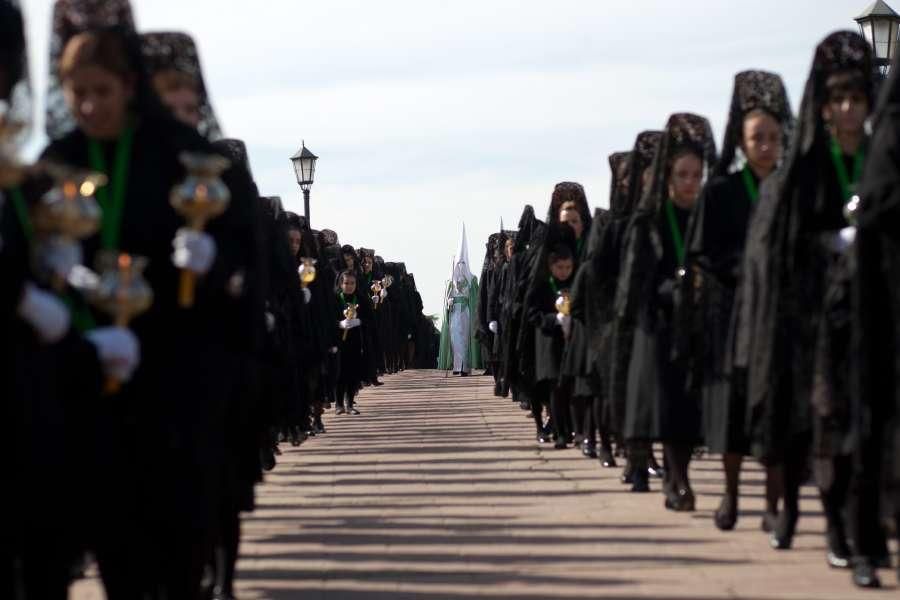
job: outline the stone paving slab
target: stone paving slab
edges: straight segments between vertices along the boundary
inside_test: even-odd
[[[331,600],[430,600],[587,598],[685,600],[830,600],[898,598],[893,572],[882,571],[885,590],[861,592],[852,586],[848,572],[828,569],[824,559],[823,519],[814,488],[804,489],[803,514],[793,551],[772,551],[759,528],[762,506],[762,471],[750,462],[743,480],[742,517],[733,533],[721,533],[712,525],[712,513],[721,499],[722,479],[717,456],[696,460],[691,471],[698,495],[697,512],[676,514],[663,509],[658,480],[651,483],[656,493],[632,495],[618,481],[621,469],[606,469],[572,449],[561,451],[533,442],[533,424],[514,403],[491,396],[492,382],[488,377],[448,378],[437,371],[413,371],[385,378],[386,386],[361,393],[360,416],[326,416],[327,435],[311,439],[299,449],[288,449],[258,492],[258,510],[245,518],[239,570],[239,597],[246,600],[326,599]],[[75,600],[103,600],[95,580],[74,586]]]

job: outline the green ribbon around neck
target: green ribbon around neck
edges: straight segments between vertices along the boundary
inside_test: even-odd
[[[549,283],[554,294],[558,296],[560,293],[560,291],[556,282],[555,278],[551,275],[549,278]]]
[[[101,240],[103,248],[113,250],[119,248],[122,221],[129,168],[135,128],[132,123],[128,123],[116,143],[113,171],[110,175],[107,163],[100,142],[94,139],[89,140],[88,147],[90,164],[93,169],[106,175],[109,179],[109,186],[97,188],[96,195],[102,210],[101,233]]]
[[[343,304],[345,308],[350,304],[347,300],[343,292],[339,292],[339,295]],[[358,304],[356,300],[356,296],[354,293],[351,299],[353,304]]]
[[[666,203],[666,209],[667,219],[670,227],[673,244],[675,248],[676,257],[679,267],[683,267],[685,260],[685,250],[682,232],[679,227],[673,202],[669,199]]]
[[[744,185],[749,198],[752,204],[757,204],[759,197],[759,190],[755,179],[752,173],[751,173],[749,165],[745,165],[741,172]]]
[[[34,230],[28,211],[25,199],[21,189],[16,187],[9,190],[13,205],[17,215],[21,227],[26,238],[29,242],[33,242]]]
[[[861,177],[865,159],[865,154],[861,146],[854,154],[852,180],[848,173],[843,158],[843,151],[836,138],[832,135],[830,147],[832,162],[833,162],[839,183],[841,187],[842,196],[845,203],[849,202],[854,194],[854,187]]]

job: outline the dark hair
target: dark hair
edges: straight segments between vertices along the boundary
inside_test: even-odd
[[[134,65],[129,60],[129,55],[125,41],[121,35],[113,30],[99,30],[80,33],[72,37],[67,43],[59,61],[59,73],[61,79],[66,79],[77,69],[88,66],[95,66],[110,72],[126,82],[133,81],[137,73]]]
[[[828,76],[825,82],[826,96],[827,100],[830,100],[833,94],[839,92],[848,92],[855,91],[864,94],[869,100],[869,87],[868,82],[864,74],[857,69],[849,69],[836,72]]]
[[[548,255],[548,264],[554,264],[554,263],[566,260],[573,260],[573,254],[571,248],[566,244],[560,243],[550,248]]]

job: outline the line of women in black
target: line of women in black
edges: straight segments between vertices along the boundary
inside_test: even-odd
[[[534,418],[537,440],[560,449],[579,443],[583,454],[613,468],[617,454],[628,457],[622,479],[635,492],[649,492],[652,477],[661,477],[665,509],[693,512],[696,501],[689,474],[692,457],[703,449],[722,457],[726,489],[713,521],[723,532],[734,528],[739,517],[740,475],[744,457],[753,456],[765,467],[766,508],[761,525],[774,549],[790,549],[798,523],[800,486],[814,477],[826,519],[827,562],[832,568],[849,568],[859,587],[879,587],[878,569],[891,566],[887,535],[900,529],[900,386],[898,380],[898,205],[897,139],[900,123],[900,66],[893,68],[877,102],[870,46],[856,33],[836,32],[818,45],[798,115],[795,119],[781,78],[764,70],[737,73],[721,155],[717,151],[708,119],[691,113],[672,113],[662,130],[640,132],[631,151],[612,153],[609,208],[589,212],[583,188],[574,182],[557,184],[543,223],[526,206],[517,231],[501,231],[489,238],[479,310],[479,335],[489,356],[497,396],[511,397]],[[655,461],[654,444],[662,444],[663,468]]]
[[[309,435],[323,434],[322,410],[331,403],[357,414],[353,399],[364,385],[377,383],[377,375],[436,362],[435,329],[424,315],[414,279],[402,263],[384,263],[371,252],[342,251],[334,231],[313,231],[303,219],[284,210],[278,198],[259,196],[243,142],[217,139],[220,131],[203,80],[196,48],[189,36],[171,31],[137,35],[128,0],[58,0],[54,9],[46,126],[50,141],[37,164],[25,167],[15,160],[27,133],[31,109],[24,22],[17,0],[0,0],[0,331],[0,457],[6,477],[0,508],[0,598],[66,599],[70,581],[82,571],[88,553],[96,559],[108,599],[231,599],[240,535],[239,513],[254,509],[254,487],[274,465],[279,438],[299,445]],[[186,223],[175,207],[185,206],[195,218],[223,196],[229,199],[214,218]]]

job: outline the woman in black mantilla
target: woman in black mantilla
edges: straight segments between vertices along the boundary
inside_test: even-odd
[[[303,344],[307,351],[306,360],[300,364],[300,384],[309,400],[311,423],[308,433],[314,435],[326,433],[322,418],[324,403],[333,401],[334,387],[339,366],[337,352],[338,337],[331,323],[333,313],[337,310],[337,301],[333,292],[332,282],[338,278],[329,261],[322,258],[317,232],[310,229],[305,218],[289,211],[286,215],[288,232],[295,269],[299,269],[304,258],[314,259],[317,273],[316,279],[302,292],[307,302],[310,336]]]
[[[493,376],[495,383],[495,393],[499,392],[500,384],[500,379],[494,342],[497,326],[492,329],[490,315],[495,311],[490,304],[496,296],[495,291],[498,286],[502,267],[505,261],[503,250],[506,238],[503,231],[490,235],[486,245],[486,251],[479,283],[478,301],[475,313],[476,323],[476,330],[475,335],[482,347],[481,353],[485,366],[485,374]]]
[[[885,536],[879,522],[881,515],[894,519],[895,536],[900,536],[900,284],[900,163],[897,158],[900,153],[900,54],[896,54],[873,120],[874,125],[867,163],[859,191],[861,200],[856,216],[855,261],[855,268],[851,274],[851,297],[850,322],[853,329],[851,348],[851,404],[849,412],[857,439],[853,455],[854,475],[850,516],[854,535],[854,580],[857,585],[877,588],[880,584],[875,570],[884,564]],[[896,574],[900,582],[900,565]]]
[[[177,156],[184,150],[214,155],[215,149],[194,130],[176,121],[161,106],[146,77],[135,32],[129,27],[80,31],[82,23],[96,23],[82,13],[87,8],[100,8],[106,13],[122,12],[123,2],[90,3],[70,1],[58,4],[54,13],[54,50],[59,60],[51,65],[72,111],[75,128],[54,141],[43,153],[43,158],[107,173],[112,183],[97,194],[104,216],[100,233],[84,241],[85,262],[92,265],[101,249],[148,257],[146,277],[155,294],[153,306],[131,323],[141,345],[142,364],[117,394],[99,399],[95,462],[100,472],[119,474],[115,479],[99,478],[93,499],[97,518],[92,542],[109,598],[195,597],[199,592],[202,567],[210,555],[223,473],[225,413],[234,401],[236,364],[252,342],[260,307],[250,306],[254,273],[258,272],[253,183],[244,169],[229,169],[222,177],[232,193],[228,210],[209,224],[206,233],[183,231],[183,221],[169,203],[170,190],[187,175]],[[179,272],[183,268],[198,276],[195,306],[183,309],[178,302]],[[96,89],[108,90],[101,103],[95,95]],[[97,314],[95,319],[102,324],[107,317]]]
[[[521,359],[524,349],[519,346],[523,324],[524,299],[537,251],[546,234],[546,225],[536,218],[533,207],[526,205],[520,218],[515,243],[509,265],[504,289],[501,293],[502,300],[501,319],[499,324],[501,336],[501,367],[505,384],[511,389],[513,402],[518,402],[522,410],[531,410],[532,397],[534,393],[533,374],[523,372]],[[540,439],[550,439],[549,431],[538,431]],[[533,349],[533,339],[527,336],[524,340],[528,348]]]
[[[139,358],[136,337],[125,329],[108,327],[86,332],[81,326],[85,307],[75,312],[68,306],[78,294],[69,288],[59,291],[47,284],[47,273],[64,280],[78,259],[77,245],[59,261],[32,260],[53,254],[34,254],[46,239],[35,228],[32,210],[44,188],[36,169],[23,171],[14,166],[22,145],[28,140],[32,113],[24,22],[18,0],[1,0],[0,5],[0,125],[3,133],[0,163],[0,319],[0,453],[3,461],[4,489],[0,502],[3,535],[0,541],[0,598],[66,599],[72,571],[79,568],[92,531],[86,517],[91,511],[90,498],[83,494],[60,495],[60,490],[72,490],[90,484],[97,471],[89,464],[93,425],[92,409],[103,385],[104,368],[124,358],[108,354],[114,345],[102,341],[129,342],[132,362],[125,371],[133,371]]]
[[[678,511],[693,511],[695,502],[687,475],[694,446],[700,441],[699,399],[686,389],[687,373],[683,365],[674,361],[672,355],[676,332],[674,314],[678,288],[684,275],[685,246],[684,241],[689,217],[699,195],[706,171],[715,166],[716,152],[710,126],[705,118],[689,113],[677,113],[669,117],[652,168],[652,180],[645,192],[626,232],[625,251],[616,304],[620,318],[635,325],[628,377],[624,439],[648,442],[662,439],[667,464],[664,487],[665,507]]]
[[[178,120],[195,128],[209,140],[221,139],[222,133],[207,90],[196,44],[189,35],[179,32],[150,32],[141,35],[142,52],[151,82],[161,101]]]
[[[372,325],[371,306],[363,296],[367,292],[358,285],[359,280],[355,271],[348,269],[340,273],[336,282],[335,296],[339,299],[337,311],[332,321],[340,331],[338,346],[340,361],[340,367],[337,383],[336,410],[337,414],[360,415],[354,404],[356,396],[362,387],[366,374],[367,333],[366,328]],[[348,311],[352,306],[355,311],[355,316],[351,316]]]
[[[790,549],[799,515],[799,489],[807,473],[813,438],[813,385],[814,357],[822,318],[831,238],[848,224],[843,212],[862,173],[866,141],[864,123],[872,104],[871,53],[868,43],[856,33],[837,31],[818,45],[800,109],[800,117],[793,145],[782,167],[762,184],[759,202],[747,236],[737,347],[736,365],[748,368],[748,424],[753,454],[766,465],[780,465],[783,471],[784,504],[771,537],[771,545],[778,549]],[[841,513],[850,475],[849,466],[829,460],[817,462],[817,472],[828,525],[829,561],[838,566],[838,560],[846,561],[848,552]],[[817,448],[829,446],[828,440],[819,440]]]
[[[590,345],[593,355],[594,368],[606,395],[603,414],[599,418],[607,423],[612,433],[617,436],[618,443],[627,445],[627,461],[621,478],[622,483],[632,485],[632,492],[645,492],[649,490],[648,478],[650,474],[662,474],[654,458],[650,440],[625,440],[624,435],[627,392],[627,377],[633,340],[634,322],[619,318],[615,304],[624,253],[625,234],[634,210],[652,178],[652,165],[662,137],[662,131],[644,131],[638,135],[624,168],[626,172],[623,189],[613,198],[617,201],[611,204],[612,218],[605,230],[599,248],[590,261],[595,278],[606,283],[599,293],[598,303],[592,314],[584,319],[597,320],[596,334],[592,326]],[[603,330],[607,322],[608,334]],[[585,310],[592,311],[591,304]]]
[[[577,269],[585,251],[592,220],[583,186],[574,182],[561,182],[554,187],[547,215],[548,226],[546,239],[536,247],[537,256],[532,269],[525,298],[523,329],[520,333],[520,347],[527,348],[522,336],[532,337],[534,352],[526,352],[521,358],[526,372],[533,372],[536,393],[532,401],[532,414],[540,431],[542,409],[549,408],[557,448],[563,448],[583,432],[584,398],[578,398],[573,402],[572,381],[560,381],[560,369],[566,341],[548,328],[546,300],[548,287],[554,286],[550,256],[551,250],[561,257],[559,245],[568,245],[573,269]],[[558,282],[554,294],[569,293],[573,271],[565,282]],[[566,329],[565,339],[569,334],[570,321],[559,325]],[[533,364],[529,366],[527,360],[532,360]]]
[[[360,288],[365,294],[371,305],[373,317],[372,326],[368,328],[368,345],[371,350],[367,358],[366,385],[382,386],[382,382],[378,380],[378,376],[385,373],[384,351],[381,342],[383,329],[383,304],[389,294],[383,288],[376,299],[372,288],[373,282],[383,279],[383,274],[378,271],[375,262],[375,250],[360,247],[357,252],[359,258]]]
[[[744,372],[732,373],[733,343],[732,310],[741,267],[746,235],[752,213],[759,198],[759,185],[778,165],[792,129],[793,117],[783,82],[778,75],[761,71],[744,71],[736,75],[721,157],[697,203],[687,237],[687,288],[697,292],[684,298],[682,315],[691,332],[683,349],[701,388],[704,441],[710,453],[722,454],[726,481],[725,495],[713,518],[716,526],[723,530],[734,529],[738,516],[739,478],[743,457],[750,452],[745,430],[746,402]],[[771,468],[767,474],[767,514],[774,514],[780,487],[778,474]]]
[[[609,468],[616,467],[616,462],[613,453],[604,405],[609,391],[603,387],[608,381],[605,371],[602,375],[598,366],[608,364],[609,356],[607,351],[601,359],[598,355],[602,339],[607,339],[612,300],[611,296],[615,289],[615,279],[595,269],[599,253],[609,252],[602,244],[608,240],[608,229],[621,215],[628,179],[627,163],[631,152],[619,152],[610,155],[611,180],[609,206],[611,210],[596,209],[585,258],[578,271],[571,291],[572,338],[580,340],[581,349],[567,353],[563,369],[566,375],[575,378],[576,394],[592,399],[587,408],[585,439],[582,450],[585,456],[597,458],[595,434],[599,429],[601,445],[599,456],[602,465]]]

